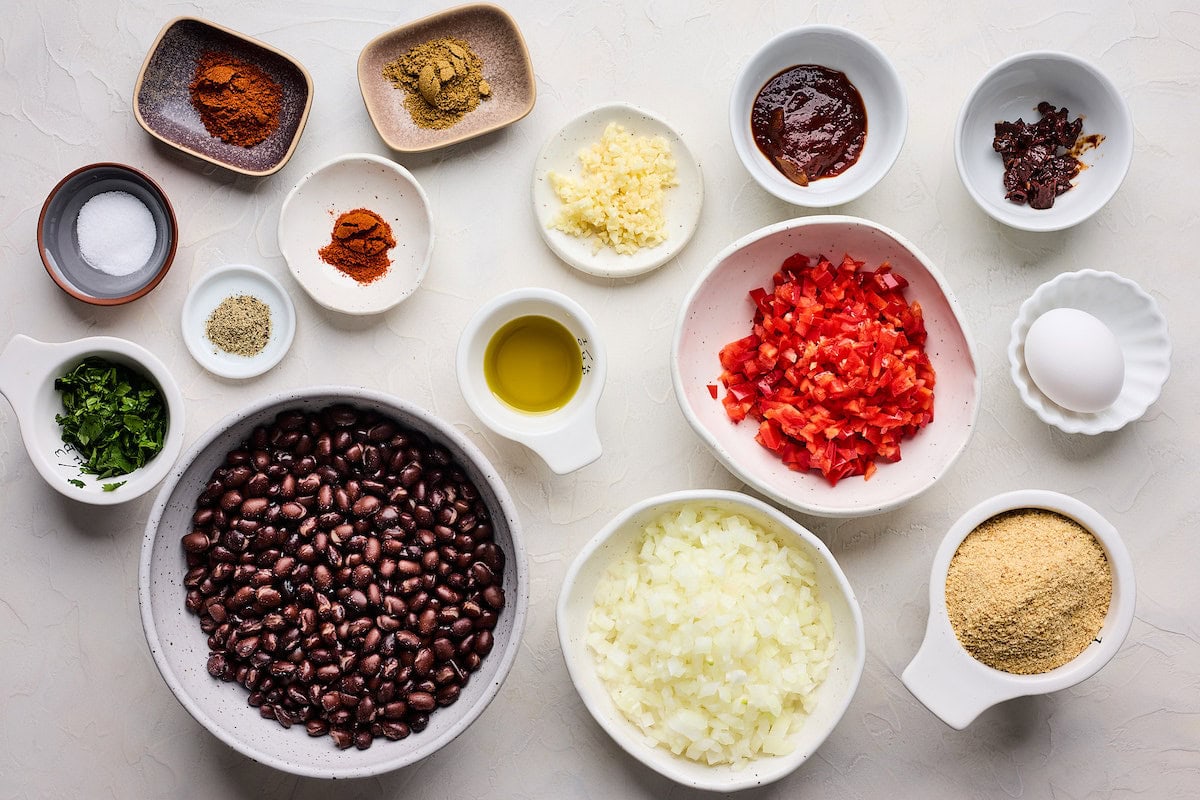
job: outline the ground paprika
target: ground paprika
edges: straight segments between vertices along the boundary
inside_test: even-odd
[[[396,243],[389,224],[376,213],[364,208],[358,208],[340,215],[334,225],[330,244],[320,249],[317,254],[324,261],[360,283],[367,284],[376,280],[386,272],[391,263],[388,252]]]
[[[282,87],[259,67],[226,53],[206,51],[198,59],[193,79],[189,86],[191,101],[207,131],[212,135],[231,145],[249,147],[264,141],[278,128],[283,97]]]

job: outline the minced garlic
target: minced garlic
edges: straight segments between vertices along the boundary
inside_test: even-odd
[[[600,141],[578,152],[583,172],[577,177],[551,172],[549,176],[552,187],[564,206],[549,227],[577,237],[593,239],[596,251],[607,245],[620,254],[631,254],[644,247],[654,247],[665,241],[667,236],[664,202],[666,189],[677,185],[675,163],[668,141],[662,136],[649,137],[635,136],[615,122],[608,124]]]

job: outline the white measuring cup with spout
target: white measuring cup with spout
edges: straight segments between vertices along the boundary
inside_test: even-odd
[[[557,474],[567,474],[595,461],[602,451],[596,425],[596,411],[606,376],[606,354],[594,322],[582,306],[559,292],[542,288],[526,288],[508,292],[493,299],[478,310],[468,323],[460,339],[456,363],[457,375],[461,391],[469,407],[491,430],[532,450]],[[569,331],[581,350],[581,371],[579,388],[562,408],[542,413],[526,413],[511,407],[495,396],[485,380],[484,361],[488,343],[502,326],[524,316],[543,316],[558,322]]]

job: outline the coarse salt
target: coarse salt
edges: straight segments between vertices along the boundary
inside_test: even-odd
[[[130,275],[145,266],[153,253],[157,238],[155,221],[150,211],[140,199],[125,191],[109,191],[92,196],[81,208],[76,220],[76,232],[80,254],[89,266],[106,274],[119,277]]]

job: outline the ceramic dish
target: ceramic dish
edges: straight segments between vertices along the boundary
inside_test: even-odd
[[[1023,401],[1042,421],[1068,433],[1097,434],[1116,430],[1141,417],[1158,398],[1170,372],[1171,345],[1165,319],[1154,300],[1132,281],[1112,273],[1089,269],[1060,275],[1039,287],[1022,305],[1012,326],[1008,354],[1012,379]],[[1103,411],[1092,413],[1072,412],[1049,400],[1031,379],[1024,357],[1024,342],[1031,325],[1042,315],[1054,308],[1074,308],[1087,312],[1101,321],[1112,331],[1120,345],[1125,365],[1124,385],[1116,401]]]
[[[281,208],[278,229],[279,246],[296,280],[318,304],[335,311],[355,315],[379,313],[390,309],[412,294],[423,280],[432,255],[434,237],[432,216],[424,190],[408,170],[391,160],[363,153],[341,156],[323,164],[302,178],[286,197]],[[331,243],[333,226],[340,214],[359,208],[367,208],[387,221],[397,245],[388,251],[392,264],[380,278],[364,285],[319,258],[318,251]]]
[[[593,462],[600,457],[602,450],[596,427],[596,409],[605,384],[607,359],[605,349],[594,321],[580,305],[564,295],[548,289],[530,288],[511,291],[493,299],[478,310],[468,323],[459,341],[456,363],[459,386],[469,407],[490,429],[509,439],[522,443],[538,454],[556,474],[567,474]],[[548,317],[566,327],[580,347],[580,385],[566,405],[550,413],[524,413],[507,405],[496,396],[486,383],[484,361],[488,345],[499,329],[512,320],[529,315]]]
[[[150,490],[168,473],[182,449],[185,421],[185,410],[182,396],[174,379],[163,363],[151,353],[133,342],[113,337],[91,337],[63,343],[44,343],[23,335],[16,335],[0,354],[0,393],[13,405],[27,451],[36,469],[49,486],[70,499],[94,505],[114,505],[136,499]],[[125,475],[101,479],[79,473],[83,459],[74,448],[63,442],[61,429],[54,417],[64,411],[60,395],[55,389],[55,380],[68,372],[89,356],[97,356],[140,372],[158,387],[168,411],[168,425],[162,449],[142,467]],[[112,491],[105,491],[102,486],[116,483],[122,484]]]
[[[1052,231],[1071,227],[1089,218],[1108,202],[1120,186],[1130,166],[1133,149],[1133,126],[1130,112],[1120,92],[1107,77],[1087,61],[1066,53],[1041,51],[1018,54],[999,63],[985,74],[965,101],[957,121],[955,133],[955,159],[960,176],[969,194],[988,215],[1011,227],[1031,231]],[[992,147],[997,122],[1022,119],[1032,123],[1041,118],[1035,107],[1043,100],[1070,111],[1069,119],[1083,116],[1083,134],[1103,134],[1102,144],[1079,155],[1086,168],[1072,181],[1074,188],[1056,198],[1052,208],[1040,210],[1004,199],[1002,158]]]
[[[151,47],[134,86],[134,113],[140,125],[151,135],[163,143],[203,160],[245,175],[267,176],[281,169],[294,152],[307,119],[312,102],[313,88],[311,77],[300,63],[280,50],[228,28],[195,17],[177,17],[166,24]],[[233,145],[209,134],[191,102],[189,86],[195,77],[198,58],[209,51],[229,54],[259,67],[282,88],[283,96],[278,126],[265,140],[250,147]]]
[[[423,152],[459,143],[503,128],[525,117],[533,108],[536,97],[536,81],[524,39],[514,19],[499,7],[488,4],[471,4],[445,10],[388,31],[371,40],[363,49],[358,60],[359,87],[369,115],[380,136],[391,149],[406,153]],[[394,85],[383,74],[384,66],[414,47],[430,40],[446,37],[466,40],[483,62],[483,76],[491,86],[492,96],[449,128],[435,130],[418,127],[404,106],[405,90]]]
[[[515,507],[501,477],[476,447],[452,425],[407,402],[379,392],[349,387],[313,387],[265,397],[216,424],[191,447],[157,496],[146,525],[139,572],[139,598],[143,626],[155,664],[178,701],[203,726],[229,746],[255,761],[293,774],[330,779],[348,779],[375,775],[411,764],[441,749],[473,723],[495,696],[516,658],[528,606],[528,577],[525,552]],[[380,412],[446,448],[478,489],[491,514],[495,541],[506,557],[503,575],[506,602],[493,631],[493,648],[470,678],[456,702],[430,713],[428,728],[399,741],[378,740],[369,748],[338,750],[328,736],[309,737],[301,724],[288,729],[260,717],[259,710],[247,704],[248,693],[241,685],[212,678],[205,667],[209,657],[207,639],[196,616],[186,610],[184,578],[187,570],[180,539],[192,530],[193,508],[214,468],[259,425],[271,425],[280,411],[297,408],[314,410],[338,403]]]
[[[96,305],[117,305],[127,303],[144,296],[160,283],[173,263],[178,241],[178,227],[172,206],[159,184],[142,172],[127,165],[112,163],[99,163],[82,167],[65,176],[49,193],[39,216],[37,230],[38,250],[47,273],[63,291],[79,300]],[[151,214],[156,230],[156,241],[150,256],[143,267],[126,276],[113,276],[90,266],[81,255],[76,229],[76,220],[83,205],[97,195],[113,191],[124,192],[140,200]]]
[[[907,688],[933,713],[953,728],[962,730],[986,709],[1004,700],[1066,689],[1092,676],[1116,654],[1127,636],[1133,620],[1136,593],[1132,561],[1116,529],[1095,510],[1070,496],[1043,490],[1021,490],[995,496],[968,510],[949,530],[934,556],[929,589],[930,612],[925,637],[920,649],[901,676]],[[1075,659],[1055,669],[1040,674],[1020,675],[994,669],[973,658],[960,644],[949,621],[944,597],[948,567],[963,540],[979,525],[1000,513],[1023,508],[1046,509],[1070,518],[1089,531],[1103,548],[1112,572],[1112,596],[1106,618],[1094,641]]]
[[[942,477],[968,443],[975,427],[980,401],[980,381],[973,348],[960,309],[940,273],[918,249],[897,234],[874,223],[853,217],[816,216],[780,222],[746,235],[718,254],[701,274],[679,309],[672,350],[672,373],[676,397],[685,418],[717,458],[732,474],[774,501],[806,513],[834,517],[855,517],[892,510],[918,496]],[[798,472],[788,469],[780,458],[754,441],[758,426],[751,419],[735,425],[728,418],[721,400],[709,394],[722,372],[718,356],[722,347],[749,334],[755,308],[749,290],[767,286],[785,258],[797,252],[808,255],[824,254],[836,260],[846,253],[873,268],[887,260],[910,284],[904,296],[921,303],[928,332],[926,350],[936,373],[935,420],[901,445],[902,461],[880,464],[872,478],[848,477],[832,487],[818,471]]]
[[[225,265],[209,272],[192,287],[185,300],[181,317],[184,342],[191,354],[202,367],[216,375],[228,378],[248,378],[262,374],[279,363],[290,347],[295,333],[296,319],[291,298],[281,284],[266,272],[253,265]],[[212,313],[226,298],[248,294],[266,304],[270,308],[271,330],[267,344],[259,354],[249,357],[227,353],[207,339],[206,323]]]
[[[693,788],[727,792],[764,785],[787,776],[807,760],[827,738],[848,708],[862,673],[866,653],[861,613],[852,589],[828,548],[806,528],[764,503],[741,493],[713,490],[688,490],[652,497],[625,509],[585,545],[567,572],[558,601],[556,617],[560,644],[570,677],[590,713],[621,748],[647,766],[674,781]],[[827,677],[816,691],[814,708],[792,737],[793,751],[785,756],[762,756],[739,768],[728,765],[709,766],[676,755],[652,742],[614,706],[608,691],[595,672],[594,657],[585,642],[596,586],[613,560],[633,547],[646,525],[664,513],[690,503],[702,503],[728,513],[739,514],[803,551],[816,566],[818,590],[821,600],[830,606],[834,623],[835,655]]]
[[[535,216],[541,236],[556,255],[569,265],[586,273],[607,278],[631,277],[653,270],[677,255],[689,241],[698,224],[703,198],[703,181],[699,164],[680,136],[669,124],[647,111],[620,102],[593,108],[571,121],[549,139],[542,149],[535,164],[532,191]],[[676,177],[678,185],[667,190],[664,199],[667,239],[656,247],[643,248],[632,254],[620,254],[605,245],[597,250],[594,241],[569,235],[549,227],[564,206],[554,192],[548,175],[553,172],[576,176],[580,173],[579,151],[599,141],[610,122],[617,122],[635,136],[662,136],[667,140],[676,163]]]
[[[906,136],[908,117],[906,93],[898,73],[882,50],[864,37],[840,27],[824,25],[810,25],[783,32],[769,41],[745,63],[734,82],[729,105],[730,129],[735,149],[748,172],[761,187],[776,197],[797,206],[825,208],[854,201],[877,184],[888,172],[898,156]],[[859,160],[839,175],[822,178],[801,186],[786,178],[756,144],[751,131],[751,114],[755,98],[772,77],[794,66],[814,64],[842,72],[860,93],[867,116],[867,135]]]

